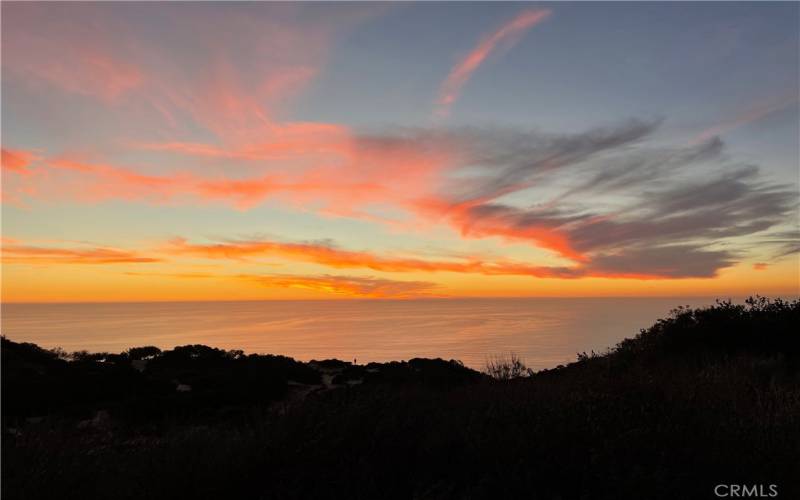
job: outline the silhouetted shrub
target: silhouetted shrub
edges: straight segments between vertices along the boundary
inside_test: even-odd
[[[521,358],[512,352],[509,356],[502,355],[498,355],[487,360],[485,365],[484,372],[494,379],[499,380],[509,380],[524,377],[531,376],[534,372],[526,366]]]

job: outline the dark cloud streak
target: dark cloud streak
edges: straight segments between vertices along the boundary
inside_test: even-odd
[[[517,240],[526,240],[576,261],[575,274],[653,275],[676,278],[714,276],[721,269],[735,264],[744,253],[734,238],[749,237],[784,225],[799,213],[797,186],[767,182],[757,166],[738,164],[726,156],[723,142],[717,136],[698,144],[669,148],[651,146],[643,142],[654,132],[660,122],[631,121],[616,127],[609,127],[571,136],[546,136],[498,131],[480,134],[475,131],[461,132],[470,144],[470,155],[457,172],[463,173],[443,196],[447,219],[465,234],[477,237],[497,236]],[[549,200],[536,199],[535,186],[570,179],[577,181]],[[776,255],[786,255],[800,248],[796,235],[777,243]],[[512,193],[516,202],[503,202],[498,199]],[[532,204],[526,207],[519,203],[528,196]]]

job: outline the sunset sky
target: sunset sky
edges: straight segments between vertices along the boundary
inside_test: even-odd
[[[466,297],[490,296],[660,296],[797,295],[800,291],[798,195],[798,3],[618,3],[382,4],[150,3],[40,4],[2,2],[2,298],[4,302]]]

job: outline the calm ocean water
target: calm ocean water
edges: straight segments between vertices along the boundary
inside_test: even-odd
[[[700,306],[713,303],[713,299],[693,298],[603,298],[579,299],[536,298],[532,299],[474,299],[222,302],[54,304],[2,304],[2,333],[12,340],[33,342],[48,348],[59,346],[68,351],[81,350],[118,352],[132,346],[151,345],[167,348],[194,342],[226,349],[241,349],[247,352],[282,354],[302,360],[336,358],[365,362],[409,359],[413,357],[437,357],[457,359],[474,368],[482,368],[488,357],[513,351],[522,357],[531,368],[542,369],[574,360],[577,352],[603,350],[649,326],[678,305]]]

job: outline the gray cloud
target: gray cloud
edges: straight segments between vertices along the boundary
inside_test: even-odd
[[[455,201],[489,200],[525,187],[538,178],[560,168],[573,166],[606,152],[633,145],[651,135],[660,125],[661,119],[645,120],[631,119],[615,125],[595,128],[579,134],[555,134],[532,130],[528,131],[504,127],[460,127],[447,129],[397,128],[384,133],[367,133],[359,135],[356,140],[358,150],[373,151],[383,155],[412,150],[418,153],[455,155],[458,166],[454,171],[456,175],[448,187],[448,195]],[[391,172],[386,175],[402,175],[402,172]]]
[[[768,245],[774,247],[774,251],[772,258],[776,260],[796,254],[800,254],[800,227],[791,230],[781,231],[766,235],[760,244]]]
[[[630,120],[616,126],[596,128],[583,133],[571,135],[557,135],[532,132],[522,132],[504,129],[494,131],[478,130],[463,130],[456,132],[461,135],[461,145],[469,154],[467,166],[477,169],[478,173],[459,196],[459,201],[492,199],[511,191],[526,187],[538,177],[560,168],[578,164],[598,154],[633,144],[654,132],[661,120]]]
[[[725,155],[724,144],[717,136],[702,143],[670,148],[657,148],[642,143],[657,127],[659,122],[631,121],[621,126],[604,128],[572,136],[552,136],[499,132],[479,134],[475,129],[464,135],[471,140],[471,155],[457,172],[462,175],[443,198],[454,208],[446,215],[463,233],[477,237],[496,236],[527,240],[578,261],[575,274],[654,274],[670,277],[708,277],[744,256],[743,246],[735,240],[779,228],[798,215],[797,186],[767,182],[757,166],[738,164]],[[771,243],[777,257],[800,250],[799,235],[784,235]],[[556,185],[561,182],[561,190],[547,199],[534,199],[537,191],[528,189],[543,184]],[[515,203],[497,201],[499,197],[514,193]],[[526,196],[534,204],[520,206]]]
[[[600,248],[624,246],[631,244],[662,244],[702,240],[708,243],[721,239],[758,233],[785,222],[797,207],[797,193],[786,186],[762,184],[758,180],[758,171],[754,168],[746,168],[724,173],[717,178],[692,185],[688,184],[668,187],[658,192],[641,192],[642,199],[637,204],[627,207],[624,214],[614,219],[603,219],[578,225],[569,231],[571,239],[579,249],[589,251]]]
[[[676,278],[699,277],[713,277],[718,269],[727,267],[734,263],[733,257],[728,251],[721,251],[705,250],[694,245],[666,245],[668,246],[626,249],[616,254],[599,254],[594,256],[587,267],[587,274],[612,275],[628,274],[634,276],[654,276]]]
[[[590,179],[563,194],[561,198],[587,192],[591,193],[623,191],[634,185],[644,186],[661,178],[665,175],[674,175],[686,167],[721,159],[724,144],[717,136],[700,144],[686,148],[655,148],[645,151],[630,151],[622,158],[615,158],[607,165],[593,166],[587,173]]]

